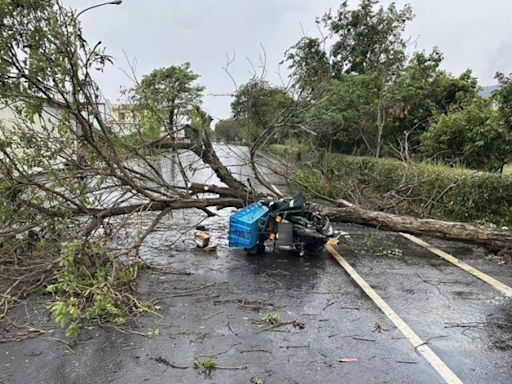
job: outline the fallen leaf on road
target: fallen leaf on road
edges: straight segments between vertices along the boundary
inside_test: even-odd
[[[202,249],[200,249],[204,252],[215,252],[217,249],[217,245],[210,245],[206,247]]]
[[[351,363],[356,362],[359,360],[356,358],[342,358],[338,359],[338,362],[345,363]]]
[[[291,324],[292,324],[294,328],[301,330],[303,330],[305,328],[305,324],[296,320],[293,320]]]

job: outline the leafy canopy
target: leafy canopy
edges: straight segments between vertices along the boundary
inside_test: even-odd
[[[179,65],[156,69],[149,74],[143,77],[142,81],[133,90],[133,97],[135,102],[138,106],[139,110],[145,114],[146,119],[156,121],[162,126],[169,130],[174,130],[179,123],[186,117],[190,106],[201,102],[202,94],[205,88],[195,83],[200,76],[192,71],[190,63]]]
[[[471,168],[493,171],[501,171],[511,152],[512,144],[512,132],[503,123],[497,111],[493,109],[490,100],[475,99],[470,105],[460,111],[442,115],[437,123],[432,125],[421,137],[423,152],[429,156],[454,164],[459,162]]]

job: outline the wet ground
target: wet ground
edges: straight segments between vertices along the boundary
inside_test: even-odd
[[[146,248],[146,258],[167,269],[147,270],[141,278],[139,290],[143,297],[160,305],[162,317],[145,316],[132,326],[136,334],[125,334],[106,329],[88,329],[76,343],[71,343],[56,329],[51,333],[21,342],[0,345],[0,378],[9,383],[375,383],[442,383],[438,375],[327,253],[301,258],[284,253],[267,253],[261,256],[248,256],[241,250],[227,249],[226,226],[229,210],[205,223],[218,247],[216,254],[190,250],[190,236],[186,235],[171,249],[161,242],[175,243],[176,237],[162,235],[174,222],[163,223],[148,245],[158,240],[159,246]],[[393,233],[383,232],[355,226],[346,225],[338,227],[352,235],[339,246],[339,251],[387,302],[465,383],[509,383],[512,372],[512,302],[484,283]],[[438,246],[452,253],[506,283],[510,283],[512,268],[487,259],[483,250],[462,244],[432,241]],[[48,329],[54,328],[43,308],[30,313],[33,325]],[[208,375],[194,368],[194,360],[214,359],[220,368]],[[263,319],[278,313],[280,324],[274,325]],[[347,358],[357,360],[343,363],[337,360]]]
[[[145,315],[131,325],[132,332],[126,334],[107,328],[86,329],[77,341],[68,340],[52,321],[45,307],[45,297],[34,297],[28,305],[18,307],[20,331],[25,323],[47,332],[38,337],[14,343],[0,344],[0,382],[13,383],[285,383],[437,383],[444,382],[387,318],[326,252],[302,258],[284,253],[269,253],[259,256],[247,256],[244,251],[227,248],[227,224],[231,210],[222,210],[218,216],[203,222],[218,247],[217,252],[209,253],[194,250],[191,238],[199,214],[188,211],[176,213],[158,226],[157,231],[147,239],[143,252],[144,259],[159,267],[144,271],[139,282],[138,290],[142,298],[160,306],[159,315]],[[351,235],[340,243],[338,250],[381,296],[457,375],[465,383],[512,383],[512,302],[490,286],[394,233],[384,232],[352,225],[337,226]],[[512,266],[500,264],[482,249],[464,244],[427,239],[431,243],[507,284],[512,284]],[[214,359],[219,367],[208,374],[194,367],[194,361],[210,359]],[[244,165],[238,162],[240,177],[245,177]],[[143,227],[148,224],[143,221],[137,224]]]

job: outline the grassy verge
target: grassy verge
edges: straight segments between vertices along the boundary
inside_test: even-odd
[[[400,214],[407,214],[421,217],[512,226],[512,177],[499,174],[472,171],[461,168],[451,168],[439,164],[423,163],[412,165],[407,165],[392,159],[380,159],[333,154],[318,156],[300,154],[283,146],[270,146],[270,152],[278,156],[285,157],[292,161],[300,162],[301,166],[294,176],[301,183],[317,193],[333,198],[344,198],[365,207]]]

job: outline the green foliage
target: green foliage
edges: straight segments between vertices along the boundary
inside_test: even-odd
[[[255,139],[266,129],[273,126],[294,104],[293,98],[283,89],[272,86],[264,80],[253,79],[239,88],[234,97],[231,107],[234,119],[238,121],[243,126],[244,136],[251,141]]]
[[[512,177],[494,173],[476,172],[459,167],[452,168],[441,164],[427,163],[408,165],[394,159],[377,159],[370,157],[359,157],[336,154],[326,155],[320,164],[313,154],[303,158],[302,166],[292,177],[301,183],[297,185],[307,194],[313,192],[335,199],[342,198],[353,201],[356,197],[356,202],[371,209],[384,210],[392,213],[412,215],[419,217],[512,226]],[[289,156],[295,157],[292,150],[288,150]]]
[[[117,325],[124,325],[131,313],[143,310],[127,291],[129,285],[135,278],[136,265],[123,265],[113,257],[107,255],[107,251],[84,240],[76,240],[62,244],[58,269],[54,276],[55,283],[47,287],[47,292],[52,293],[55,298],[48,306],[58,324],[65,329],[68,336],[77,336],[86,322],[100,323],[111,322]]]
[[[456,77],[440,69],[444,57],[436,47],[431,53],[415,52],[409,60],[406,53],[407,40],[403,33],[407,23],[414,17],[409,4],[400,9],[393,3],[386,7],[379,5],[379,0],[361,0],[357,6],[351,7],[348,1],[342,1],[338,9],[327,13],[316,21],[326,29],[324,40],[305,36],[285,53],[293,83],[298,89],[298,94],[311,103],[298,118],[298,123],[306,125],[318,134],[315,144],[324,150],[346,153],[397,156],[407,140],[408,156],[419,152],[420,136],[436,119],[437,115],[460,111],[477,98],[477,82],[469,70]]]
[[[422,149],[425,154],[432,158],[439,159],[452,164],[459,162],[471,168],[493,171],[501,171],[512,150],[512,133],[503,123],[489,101],[477,99],[463,110],[441,116],[436,124],[432,125],[421,137]]]
[[[304,113],[303,119],[309,121],[309,127],[317,133],[316,144],[323,148],[344,153],[362,152],[367,153],[373,149],[373,137],[375,133],[375,101],[379,92],[378,77],[370,75],[345,75],[339,80],[332,80],[322,101],[316,103]]]
[[[508,76],[499,72],[495,75],[499,83],[499,87],[493,94],[494,99],[497,103],[499,112],[504,124],[508,131],[512,131],[512,74]]]
[[[196,359],[194,362],[194,368],[199,369],[202,373],[209,374],[210,374],[212,370],[216,369],[218,365],[216,360],[211,358],[209,358],[205,360]]]
[[[304,36],[296,44],[286,51],[285,55],[285,59],[289,64],[288,68],[292,71],[291,77],[294,81],[294,85],[301,90],[311,94],[312,98],[321,97],[319,93],[323,92],[322,85],[329,82],[332,76],[328,55],[321,45],[321,41],[317,38],[308,37]]]
[[[222,139],[225,143],[237,143],[241,142],[245,140],[245,136],[242,124],[234,119],[227,119],[225,120],[220,120],[216,125],[214,133],[216,138]]]
[[[142,81],[132,90],[134,102],[137,104],[141,119],[148,129],[155,131],[156,127],[164,127],[170,132],[176,129],[177,125],[187,116],[191,105],[200,103],[204,87],[195,83],[199,76],[192,71],[190,63],[185,63],[181,65],[156,69],[149,74],[143,77]]]
[[[408,21],[412,20],[413,16],[411,7],[407,5],[402,9],[397,9],[395,4],[391,3],[386,9],[382,6],[376,8],[379,0],[362,0],[356,9],[350,9],[347,1],[343,1],[335,13],[329,12],[324,15],[321,20],[329,32],[333,34],[335,40],[331,50],[332,66],[337,76],[354,73],[361,74],[377,71],[384,69],[388,72],[395,72],[405,60],[406,41],[402,34]]]
[[[270,324],[271,325],[276,325],[280,323],[281,321],[281,317],[279,313],[269,313],[262,318],[263,321]]]
[[[389,112],[391,119],[387,132],[386,141],[396,143],[398,139],[402,137],[404,131],[414,130],[412,145],[417,145],[419,135],[427,130],[429,126],[437,115],[459,110],[477,98],[477,81],[468,70],[458,77],[454,77],[439,68],[444,56],[435,47],[432,52],[428,55],[423,52],[415,52],[394,86],[390,91],[392,100]]]

